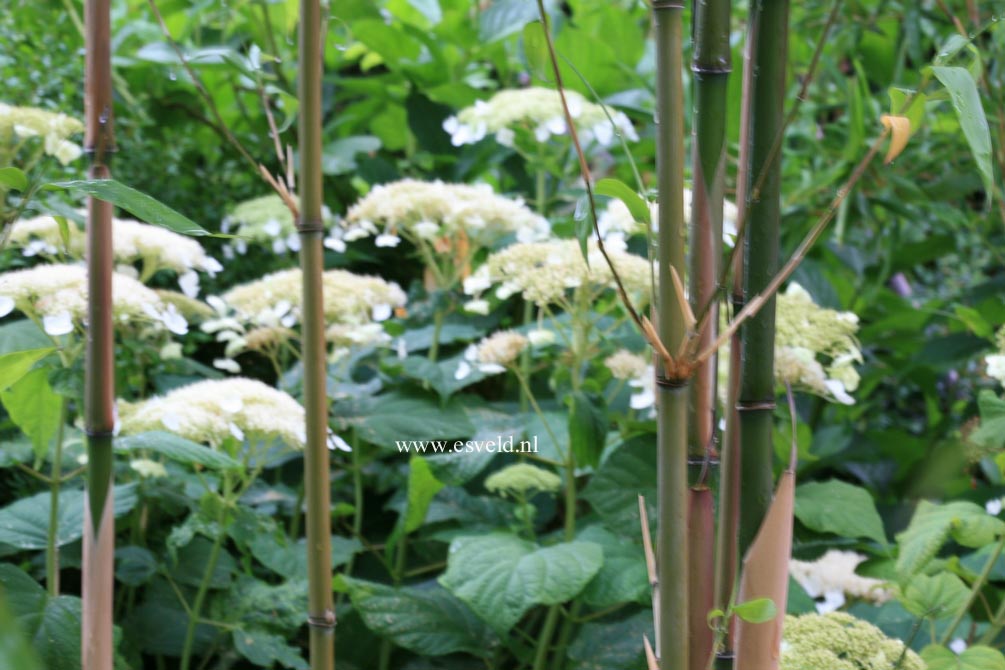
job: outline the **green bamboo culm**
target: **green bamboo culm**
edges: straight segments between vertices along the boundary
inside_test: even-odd
[[[335,617],[331,585],[330,470],[327,444],[328,412],[326,392],[327,362],[322,280],[323,266],[322,176],[321,165],[322,128],[322,29],[320,0],[301,0],[299,31],[299,82],[300,219],[298,224],[301,241],[300,259],[303,277],[302,339],[304,375],[303,383],[307,442],[305,446],[304,467],[307,508],[306,517],[309,593],[308,608],[310,666],[312,670],[335,670],[334,645]]]
[[[689,239],[689,290],[692,309],[705,323],[698,335],[698,350],[712,345],[718,325],[718,281],[722,251],[722,226],[726,161],[726,128],[728,81],[731,70],[730,31],[731,0],[707,0],[693,5],[692,28],[694,49],[691,65],[694,86],[692,203]],[[689,606],[690,670],[706,670],[713,649],[714,637],[706,618],[714,603],[714,512],[707,481],[699,481],[691,494],[691,549]],[[689,443],[689,460],[701,466],[698,477],[706,479],[714,447],[717,365],[713,355],[694,370],[690,390]]]
[[[657,373],[658,507],[657,571],[659,585],[659,628],[656,632],[656,652],[662,668],[674,670],[688,668],[688,489],[687,466],[688,436],[687,423],[689,391],[687,379],[670,378],[676,371],[659,369]],[[677,352],[687,332],[679,306],[684,297],[677,295],[671,268],[682,274],[685,267],[685,224],[683,211],[684,157],[682,26],[683,3],[678,0],[654,0],[652,4],[657,51],[657,160],[659,205],[658,224],[658,257],[659,273],[657,329],[667,351]]]
[[[750,56],[745,66],[750,72],[750,118],[748,132],[749,163],[746,170],[748,186],[760,179],[761,187],[759,192],[747,191],[748,218],[744,252],[744,297],[746,301],[763,291],[779,269],[781,151],[771,156],[774,140],[783,129],[789,0],[759,0],[751,3],[748,34]],[[742,457],[740,501],[739,552],[742,557],[753,541],[771,502],[773,493],[773,447],[772,436],[775,392],[773,371],[775,328],[775,300],[773,296],[757,314],[745,323],[741,331],[742,367],[738,399],[740,438]]]
[[[88,460],[83,536],[81,649],[83,670],[111,670],[113,666],[113,588],[114,544],[112,435],[114,427],[114,335],[112,317],[112,274],[114,263],[112,243],[112,204],[90,197],[87,204],[86,249],[88,298],[84,393],[84,414]],[[110,179],[109,156],[114,150],[110,32],[110,0],[87,0],[85,10],[85,150],[90,158],[89,179]]]

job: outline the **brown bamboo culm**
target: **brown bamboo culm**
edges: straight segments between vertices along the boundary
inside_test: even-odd
[[[309,649],[311,670],[335,670],[334,643],[335,617],[331,584],[331,532],[329,454],[327,446],[328,412],[326,391],[327,375],[327,356],[323,302],[323,245],[324,227],[322,219],[323,196],[321,162],[322,128],[322,22],[320,0],[301,0],[299,31],[299,81],[300,217],[298,228],[301,241],[300,259],[302,271],[302,335],[304,378],[303,383],[307,441],[304,456],[309,594],[308,601]]]
[[[84,411],[88,461],[83,538],[81,653],[83,670],[113,670],[113,588],[114,542],[112,433],[114,428],[114,337],[112,317],[112,207],[110,203],[89,196],[87,208],[86,249],[88,295]],[[85,11],[85,150],[90,158],[89,179],[110,179],[109,158],[114,149],[110,44],[110,0],[87,0]]]

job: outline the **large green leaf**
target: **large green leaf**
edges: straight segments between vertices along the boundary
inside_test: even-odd
[[[569,648],[567,654],[571,662],[570,670],[611,670],[615,668],[639,668],[646,667],[641,640],[643,635],[653,639],[652,611],[645,610],[618,621],[608,622],[591,622],[582,626]]]
[[[1002,652],[986,646],[974,646],[967,649],[958,655],[946,647],[935,645],[928,645],[919,653],[927,665],[928,670],[1005,670],[1005,657]]]
[[[50,492],[43,492],[33,496],[21,499],[0,510],[0,543],[23,549],[34,550],[47,547],[47,533],[51,503]],[[80,490],[62,490],[59,495],[58,526],[56,537],[57,546],[62,546],[83,537],[84,492]],[[131,511],[137,502],[136,485],[132,483],[114,487],[114,513],[117,518]]]
[[[600,569],[604,560],[601,546],[588,542],[570,542],[542,548],[513,534],[498,532],[486,535],[457,537],[450,545],[448,567],[440,582],[468,605],[499,634],[506,634],[534,604],[553,605],[567,601],[578,595]]]
[[[25,191],[28,189],[29,182],[25,173],[19,168],[12,166],[0,168],[0,187],[6,190]]]
[[[85,193],[94,197],[111,203],[127,211],[142,220],[181,234],[193,236],[208,236],[212,234],[193,221],[152,197],[112,179],[102,179],[100,180],[77,180],[60,182],[53,185],[66,189]]]
[[[309,666],[297,648],[288,644],[283,636],[270,633],[259,629],[242,627],[233,630],[232,637],[236,651],[253,664],[260,667],[271,668],[277,663],[280,667],[295,670],[308,670]]]
[[[647,603],[652,595],[642,546],[638,543],[628,542],[599,525],[591,525],[578,534],[577,539],[601,546],[603,553],[603,564],[600,570],[589,583],[583,593],[583,600],[591,606],[600,609],[627,602]]]
[[[31,440],[37,458],[43,458],[49,449],[50,441],[57,434],[62,417],[62,398],[52,390],[48,380],[48,371],[40,368],[27,372],[15,383],[0,393],[0,400],[14,422]]]
[[[241,464],[228,455],[170,433],[158,431],[153,431],[115,439],[115,449],[121,452],[150,451],[187,465],[197,464],[212,469],[229,469],[240,468]]]
[[[7,353],[0,356],[0,391],[4,391],[17,382],[39,361],[50,353],[56,350],[53,346]]]
[[[605,178],[597,182],[594,189],[596,194],[619,199],[625,204],[635,221],[648,225],[651,223],[651,213],[647,202],[630,187],[617,179]]]
[[[616,533],[637,538],[640,531],[640,522],[638,510],[638,495],[642,494],[646,499],[648,515],[651,525],[656,526],[656,446],[654,437],[646,435],[631,438],[615,450],[601,466],[583,491],[583,496],[599,514],[607,527]]]
[[[962,129],[978,167],[984,184],[987,203],[991,202],[994,189],[994,171],[992,159],[992,145],[989,125],[981,101],[979,91],[972,75],[966,68],[954,67],[934,66],[931,71],[948,90]]]
[[[462,403],[455,399],[445,405],[441,405],[424,396],[390,393],[383,396],[356,398],[339,403],[334,411],[344,424],[354,426],[361,437],[374,444],[387,449],[398,451],[398,442],[441,440],[471,436],[475,431]]]
[[[23,632],[31,641],[33,647],[47,670],[80,670],[80,628],[81,602],[79,598],[67,596],[50,597],[40,585],[17,567],[7,564],[0,564],[0,587],[14,616]],[[17,666],[2,665],[8,658],[0,658],[0,667],[21,668]]]
[[[470,609],[447,590],[436,584],[420,587],[395,588],[385,585],[353,578],[344,577],[353,604],[365,623],[371,630],[391,640],[397,645],[421,655],[436,656],[460,652],[466,652],[480,656],[488,656],[498,640],[489,627],[472,613]]]
[[[539,18],[537,3],[527,0],[495,0],[479,17],[479,37],[481,41],[488,42],[497,41],[522,30],[526,24]],[[551,0],[545,0],[545,5],[550,15],[555,3]]]
[[[942,545],[952,536],[954,540],[965,546],[977,548],[990,544],[1005,531],[1005,523],[987,513],[985,509],[971,502],[959,501],[939,505],[923,500],[918,506],[907,529],[897,536],[900,547],[896,570],[902,579],[908,579],[924,568],[931,559],[935,557]]]
[[[22,319],[0,326],[0,354],[5,354],[32,349],[39,349],[48,347],[52,345],[52,340],[32,321],[28,319]]]
[[[969,589],[958,576],[947,572],[941,572],[933,576],[921,574],[913,576],[904,589],[901,600],[906,609],[917,617],[940,618],[954,615],[969,599]]]
[[[994,392],[985,389],[980,392],[978,398],[978,404],[981,418],[980,427],[972,433],[970,439],[989,448],[1001,449],[1005,445],[1005,400],[1000,399]]]
[[[576,391],[569,396],[571,404],[568,424],[569,438],[576,464],[580,466],[596,466],[606,443],[608,424],[604,399],[598,394]]]
[[[40,666],[38,658],[6,606],[4,597],[0,594],[0,657],[10,664],[10,667],[19,670],[39,670]]]
[[[422,457],[413,455],[410,460],[407,495],[407,503],[404,518],[404,532],[409,533],[418,529],[424,522],[428,509],[433,498],[444,485],[432,474],[429,463]]]
[[[476,367],[472,368],[462,355],[458,355],[451,358],[438,361],[430,361],[426,356],[411,356],[402,361],[402,372],[408,377],[428,383],[431,388],[437,392],[444,401],[458,391],[482,380],[488,376]],[[456,372],[463,365],[467,365],[471,370],[459,380]]]
[[[848,537],[863,537],[872,539],[883,545],[887,543],[882,521],[876,509],[872,497],[865,489],[837,480],[832,480],[825,482],[813,482],[802,485],[796,489],[795,516],[807,527],[818,532],[831,533]]]

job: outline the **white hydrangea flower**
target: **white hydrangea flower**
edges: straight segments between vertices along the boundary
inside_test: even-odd
[[[49,334],[65,334],[72,331],[76,324],[81,324],[86,316],[88,296],[87,292],[86,269],[83,265],[51,264],[0,274],[0,308],[12,305],[26,313],[38,317]],[[134,279],[117,273],[112,273],[113,315],[120,324],[136,322],[178,333],[187,329],[187,322],[172,304],[165,303],[159,294]]]
[[[647,415],[651,417],[655,416],[655,393],[656,389],[655,378],[655,369],[653,365],[649,364],[639,376],[629,381],[629,386],[638,390],[630,396],[630,407],[635,410],[649,410]]]
[[[476,275],[477,279],[469,284],[472,294],[478,299],[487,280],[491,285],[500,284],[506,288],[505,295],[520,292],[525,298],[540,306],[562,302],[568,289],[586,285],[598,291],[614,287],[614,279],[607,264],[592,241],[588,245],[590,266],[585,263],[577,240],[555,240],[536,243],[517,243],[491,255]],[[627,290],[643,301],[647,296],[651,274],[649,260],[628,253],[610,250],[609,254]]]
[[[846,595],[880,604],[889,600],[894,596],[892,592],[882,580],[861,576],[855,573],[855,569],[866,557],[851,551],[829,550],[819,560],[811,561],[789,560],[789,573],[800,584],[810,597],[825,599],[817,605],[821,613],[836,609],[843,605]]]
[[[503,146],[512,146],[517,140],[516,131],[522,129],[532,133],[537,142],[545,142],[554,136],[566,136],[568,131],[559,91],[540,87],[530,87],[522,89],[509,89],[500,91],[487,101],[479,101],[445,120],[443,128],[451,137],[454,146],[477,143],[491,133]],[[565,94],[570,114],[575,122],[583,145],[588,147],[593,141],[602,146],[608,146],[614,141],[615,129],[629,141],[638,141],[638,136],[631,122],[623,112],[609,109],[610,119],[601,106],[588,101],[580,94],[566,89]]]
[[[632,235],[645,232],[644,223],[635,220],[628,208],[621,199],[610,199],[603,211],[598,213],[597,223],[601,236],[606,242],[622,240]],[[732,246],[735,241],[738,210],[735,204],[727,200],[724,204],[723,213],[723,242],[728,246]],[[685,221],[690,221],[693,195],[691,189],[684,189],[684,215]],[[650,213],[651,228],[654,232],[658,230],[658,204],[654,202],[648,202]]]
[[[0,144],[12,144],[19,138],[43,137],[43,152],[54,157],[64,165],[76,160],[82,153],[81,147],[67,139],[82,132],[84,128],[80,121],[67,115],[29,107],[18,107],[0,103]]]
[[[490,247],[508,234],[523,234],[534,239],[544,239],[550,234],[550,227],[547,221],[533,212],[522,202],[495,194],[491,186],[485,184],[473,185],[405,179],[400,181],[374,186],[366,196],[350,208],[341,224],[344,231],[342,239],[349,242],[374,235],[377,246],[396,246],[402,236],[414,243],[442,238],[447,244],[433,246],[437,252],[444,253],[460,245]]]
[[[122,434],[134,434],[166,428],[187,439],[217,447],[228,438],[239,434],[250,440],[266,440],[279,439],[288,446],[299,449],[305,445],[303,437],[305,414],[301,405],[289,395],[255,380],[243,378],[231,378],[222,380],[206,380],[175,389],[167,394],[132,405],[119,401]]]
[[[650,365],[649,361],[644,357],[624,349],[621,349],[605,359],[604,364],[608,368],[615,379],[622,380],[630,380],[643,377]]]
[[[199,282],[197,272],[205,272],[211,277],[223,269],[221,264],[206,253],[201,244],[191,237],[182,235],[159,226],[141,223],[135,220],[112,218],[113,253],[116,262],[125,268],[141,262],[144,273],[139,277],[144,281],[160,270],[167,270],[180,274],[179,283],[186,296],[193,297],[198,296]],[[22,247],[24,255],[40,255],[52,258],[59,253],[63,243],[59,225],[53,216],[44,215],[15,222],[10,237],[11,245]],[[66,251],[71,258],[82,259],[85,253],[86,235],[71,221],[67,227],[69,237]]]
[[[167,471],[165,467],[162,463],[148,459],[135,459],[130,461],[130,468],[139,474],[141,478],[158,478],[167,476]]]
[[[455,373],[455,379],[461,380],[469,376],[474,368],[483,374],[497,374],[503,372],[516,361],[522,352],[528,347],[530,343],[527,337],[513,330],[506,330],[497,332],[483,339],[480,343],[471,345],[466,349],[464,357]]]
[[[268,243],[276,254],[282,254],[289,250],[295,252],[299,250],[300,242],[295,220],[288,206],[278,194],[271,194],[244,201],[235,205],[224,219],[221,226],[223,232],[232,232],[242,239],[233,248],[239,254],[246,254],[248,241],[255,243]],[[322,206],[322,220],[326,228],[335,220],[328,207]],[[299,205],[299,201],[296,195],[292,195],[293,201]],[[326,238],[326,246],[333,244]]]

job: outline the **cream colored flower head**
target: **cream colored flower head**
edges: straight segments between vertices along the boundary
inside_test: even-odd
[[[52,336],[66,335],[78,329],[82,330],[87,309],[88,297],[86,269],[81,265],[52,264],[35,266],[29,269],[10,272],[0,275],[0,318],[15,308],[40,321],[45,331]],[[188,327],[187,322],[174,305],[165,303],[158,294],[134,279],[114,272],[112,277],[113,311],[115,319],[121,324],[136,326],[149,326],[156,330],[166,329],[175,334],[186,334]]]
[[[593,293],[616,287],[609,267],[592,240],[588,245],[589,267],[584,259],[577,240],[553,240],[547,242],[517,243],[491,255],[483,265],[463,283],[465,292],[478,298],[492,286],[497,286],[495,296],[501,300],[517,293],[541,307],[565,302],[567,292],[585,286]],[[646,259],[622,251],[608,250],[609,254],[626,289],[639,304],[647,298],[651,276],[650,264]]]
[[[521,463],[508,466],[490,475],[485,481],[485,488],[489,491],[502,496],[521,497],[538,492],[554,493],[561,488],[561,478],[552,472],[530,464]]]
[[[452,145],[457,146],[476,143],[492,133],[500,144],[511,147],[517,139],[516,132],[529,132],[537,142],[545,142],[554,136],[570,135],[560,95],[557,90],[539,87],[521,89],[509,89],[500,91],[487,101],[479,101],[445,120],[442,127],[451,135]],[[581,143],[586,147],[595,141],[602,146],[610,146],[614,141],[616,131],[630,141],[638,141],[638,136],[628,117],[621,112],[609,108],[610,120],[601,106],[588,101],[580,94],[566,89],[565,94],[570,114],[576,126]]]
[[[242,254],[246,252],[248,242],[268,244],[274,253],[280,254],[288,251],[297,252],[300,248],[300,240],[292,212],[279,195],[271,194],[238,203],[221,222],[221,232],[236,234],[241,240],[227,248]],[[333,218],[327,206],[322,206],[322,220],[327,228],[332,222]],[[299,205],[299,199],[294,195],[292,200]]]
[[[1005,326],[997,331],[996,335],[997,353],[985,356],[986,370],[988,376],[998,381],[1005,387]]]
[[[517,360],[522,352],[531,344],[529,339],[522,334],[512,330],[499,331],[468,347],[455,372],[455,380],[462,380],[468,377],[474,369],[484,375],[498,374],[506,371],[507,367],[512,366]]]
[[[621,349],[605,359],[604,363],[615,379],[627,381],[637,378],[641,378],[645,373],[650,363],[646,358],[625,349]]]
[[[192,441],[218,447],[229,438],[251,442],[278,439],[291,448],[302,449],[306,441],[304,409],[294,398],[259,381],[245,378],[230,378],[222,380],[207,380],[178,388],[163,396],[156,397],[134,404],[119,402],[120,433],[127,435],[153,431],[168,431]]]
[[[199,271],[213,276],[224,268],[219,262],[207,254],[199,242],[194,239],[154,225],[146,224],[134,220],[114,218],[112,222],[113,251],[116,262],[124,266],[131,266],[136,263],[142,263],[141,279],[145,281],[158,271],[166,270],[179,274],[179,287],[186,296],[193,298],[199,293]],[[55,257],[65,251],[72,259],[83,259],[87,239],[84,232],[71,222],[67,225],[68,244],[65,250],[58,223],[53,216],[43,215],[34,218],[16,221],[10,239],[12,244],[21,247],[24,256]]]
[[[438,253],[457,252],[454,242],[464,239],[469,246],[488,247],[510,234],[524,241],[543,239],[550,234],[548,221],[532,212],[521,200],[514,200],[496,194],[488,184],[473,185],[407,179],[375,186],[365,197],[349,209],[340,229],[335,230],[327,245],[333,248],[335,236],[342,243],[372,236],[378,246],[396,246],[402,237],[417,245],[427,241]]]
[[[829,550],[820,558],[814,561],[790,560],[789,569],[790,575],[801,585],[808,595],[816,599],[823,599],[817,605],[818,612],[823,613],[833,611],[844,604],[846,596],[858,598],[881,604],[891,599],[894,595],[882,580],[861,576],[855,573],[856,567],[867,558],[863,555],[849,551]]]
[[[623,248],[628,237],[645,232],[645,224],[636,220],[627,207],[621,199],[611,199],[606,206],[598,215],[598,226],[601,236],[610,247]],[[723,242],[730,247],[734,244],[737,231],[738,210],[735,204],[727,200],[723,204]],[[692,191],[684,188],[684,220],[691,221]],[[658,230],[658,203],[649,201],[651,227],[654,232]]]
[[[781,647],[780,670],[888,670],[897,666],[902,670],[926,670],[926,664],[913,650],[906,648],[902,641],[888,637],[876,626],[843,612],[834,612],[827,614],[808,614],[797,617],[789,616],[785,618]]]
[[[79,120],[61,113],[52,112],[36,108],[11,106],[0,102],[0,143],[7,144],[38,137],[42,140],[44,153],[56,157],[64,166],[76,159],[83,153],[81,147],[68,138],[83,131],[83,125]]]

